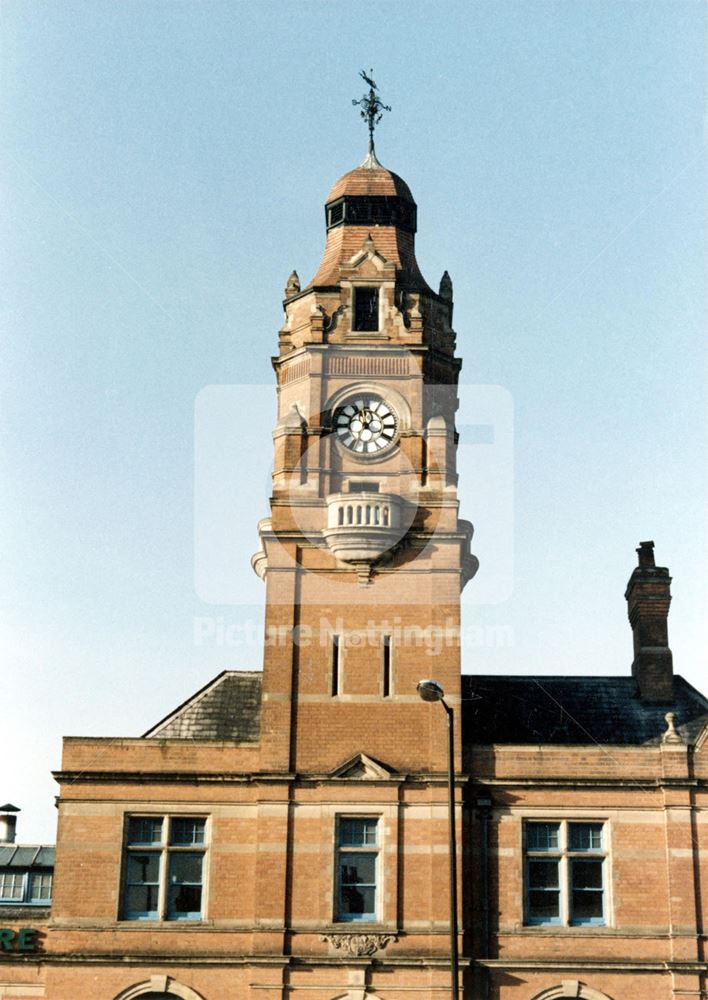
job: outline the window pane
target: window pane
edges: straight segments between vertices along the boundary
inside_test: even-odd
[[[171,822],[170,844],[175,845],[182,845],[203,844],[205,837],[205,819],[181,818],[174,818]]]
[[[201,916],[202,885],[201,887],[203,858],[202,853],[175,853],[170,856],[170,866],[168,904],[168,918],[173,919],[194,919]]]
[[[572,823],[570,827],[569,845],[571,850],[576,851],[598,851],[602,849],[602,824],[582,823]]]
[[[30,900],[34,902],[47,901],[51,900],[52,877],[51,873],[35,873],[31,875],[30,884]]]
[[[603,916],[603,895],[602,891],[587,890],[577,890],[572,892],[572,903],[571,922],[576,923],[593,922],[597,923],[602,922]]]
[[[572,923],[595,922],[601,922],[603,917],[603,863],[599,861],[572,860],[571,865],[571,919]]]
[[[158,852],[136,853],[132,852],[128,854],[127,875],[127,881],[130,883],[157,883],[159,879],[159,868],[160,856]]]
[[[365,916],[374,919],[375,915],[375,886],[343,886],[340,892],[340,917],[358,916],[363,919]]]
[[[340,845],[353,847],[358,846],[375,846],[377,842],[377,820],[361,818],[341,818],[339,824],[339,839]]]
[[[173,853],[170,857],[170,883],[184,883],[201,884],[202,878],[202,869],[203,855],[200,853],[188,853]]]
[[[531,890],[529,893],[529,919],[537,921],[548,921],[559,920],[560,912],[559,906],[560,900],[560,895],[558,891]]]
[[[603,883],[602,876],[602,869],[603,863],[600,861],[584,861],[572,860],[572,878],[573,888],[602,888]]]
[[[198,919],[201,915],[201,909],[202,887],[193,885],[171,886],[169,891],[168,912],[169,919]]]
[[[340,884],[375,884],[376,855],[372,853],[341,853],[340,858]]]
[[[159,844],[162,839],[162,828],[163,822],[161,818],[141,817],[130,817],[128,825],[128,842],[131,844]]]
[[[526,845],[528,850],[538,851],[557,850],[560,842],[559,835],[560,825],[547,823],[528,823],[526,826]]]
[[[146,918],[157,918],[158,912],[158,885],[131,885],[127,888],[125,903],[126,916],[131,917],[140,916]]]
[[[534,859],[529,859],[528,866],[529,885],[531,889],[540,888],[559,888],[559,862],[555,861],[538,861]]]

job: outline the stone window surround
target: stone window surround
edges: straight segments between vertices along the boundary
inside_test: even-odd
[[[197,923],[204,919],[207,904],[208,866],[210,835],[210,824],[208,815],[190,812],[160,812],[152,813],[143,810],[124,814],[124,834],[121,866],[118,922],[139,925],[150,924]],[[126,881],[128,856],[132,849],[128,840],[129,820],[142,818],[163,821],[161,845],[144,845],[144,849],[160,853],[159,889],[158,916],[150,918],[131,917],[126,915]],[[199,851],[203,856],[201,890],[201,916],[191,918],[170,918],[167,914],[167,901],[169,870],[169,858],[172,853],[188,853]],[[169,843],[172,820],[187,820],[192,819],[204,821],[204,840],[202,845],[173,845]],[[135,845],[139,849],[143,849],[143,845]]]
[[[367,926],[380,923],[382,919],[381,912],[383,901],[383,864],[384,850],[382,840],[383,825],[380,813],[339,812],[334,815],[334,841],[333,859],[334,905],[333,920],[334,924],[348,927]],[[375,887],[374,916],[361,919],[348,919],[342,916],[343,910],[340,898],[340,853],[351,851],[376,854],[375,867]],[[341,843],[340,824],[342,820],[364,820],[373,821],[376,825],[376,844],[355,847]]]
[[[611,827],[608,816],[594,813],[588,816],[583,809],[577,814],[552,810],[547,814],[536,813],[522,816],[520,824],[520,847],[522,898],[521,903],[523,928],[530,932],[547,930],[576,932],[589,929],[596,931],[613,926],[611,899]],[[559,882],[560,904],[560,921],[547,921],[529,920],[528,893],[529,889],[527,864],[529,853],[526,843],[526,828],[531,825],[545,823],[561,825],[561,848],[548,854],[561,858]],[[573,823],[586,824],[602,824],[603,848],[597,852],[587,852],[587,858],[603,859],[602,873],[603,919],[597,922],[571,922],[569,913],[572,888],[567,867],[569,857],[585,857],[585,852],[573,852],[568,845],[568,829]]]

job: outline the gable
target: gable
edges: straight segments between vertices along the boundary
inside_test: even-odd
[[[393,770],[365,754],[360,752],[331,772],[331,777],[338,778],[361,780],[390,780],[394,775]]]
[[[260,672],[244,671],[224,671],[208,684],[144,734],[144,738],[208,740],[247,742],[257,742],[260,735],[261,689],[262,676]]]

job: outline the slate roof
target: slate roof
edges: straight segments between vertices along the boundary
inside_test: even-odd
[[[526,676],[462,675],[462,738],[465,745],[511,744],[583,745],[594,744],[634,745],[657,744],[668,727],[664,717],[669,710],[676,714],[676,727],[687,742],[694,742],[708,724],[708,700],[679,675],[674,678],[675,697],[673,704],[651,704],[640,701],[634,679],[627,676]],[[145,738],[158,738],[258,742],[260,734],[262,673],[249,671],[225,671],[144,734]]]
[[[0,846],[0,868],[19,868],[24,869],[33,868],[53,868],[55,861],[55,847],[48,845],[28,845],[6,844]]]
[[[224,671],[143,735],[147,738],[158,738],[252,742],[257,742],[260,734],[261,694],[262,673],[250,671]]]
[[[667,728],[665,713],[675,712],[678,732],[689,742],[693,742],[708,723],[708,701],[680,676],[674,676],[674,704],[648,704],[639,699],[634,678],[619,676],[477,676],[462,676],[462,738],[465,745],[512,744],[545,744],[574,745],[591,744],[639,745],[657,743]]]

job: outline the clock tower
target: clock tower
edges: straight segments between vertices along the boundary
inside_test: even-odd
[[[261,547],[251,562],[266,586],[266,642],[263,683],[261,747],[263,765],[293,773],[327,772],[362,751],[399,772],[440,772],[446,769],[445,727],[415,693],[418,680],[431,675],[442,684],[451,705],[460,701],[459,635],[461,590],[478,568],[470,552],[471,524],[459,518],[455,460],[457,385],[461,362],[456,356],[451,281],[446,271],[436,292],[426,283],[415,257],[417,207],[407,183],[379,163],[371,141],[365,162],[336,181],[325,203],[326,244],[319,270],[304,288],[294,271],[285,288],[285,318],[273,363],[277,379],[277,420],[273,435],[275,452],[270,516],[259,523]]]

